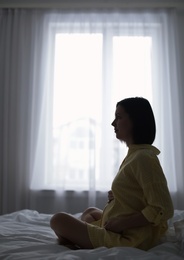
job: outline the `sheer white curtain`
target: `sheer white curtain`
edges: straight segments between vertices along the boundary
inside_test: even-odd
[[[182,84],[178,66],[181,62],[178,49],[177,14],[174,10],[147,11],[105,12],[74,12],[66,13],[58,11],[9,9],[0,11],[0,59],[1,103],[0,118],[1,122],[0,137],[1,146],[0,201],[0,209],[1,213],[9,212],[23,208],[30,208],[46,212],[53,212],[59,210],[74,212],[80,211],[89,206],[103,206],[106,200],[106,191],[111,188],[110,184],[118,169],[118,165],[126,154],[126,147],[115,139],[111,128],[116,102],[128,96],[144,96],[150,100],[154,109],[157,125],[157,136],[155,144],[161,151],[160,159],[165,172],[176,208],[183,208],[182,193],[184,186],[181,131],[183,124],[181,115],[182,101]],[[132,45],[127,56],[121,50],[127,48],[126,36]],[[140,56],[145,62],[142,67],[137,64],[137,60]],[[128,66],[133,66],[131,75],[130,70],[126,70]],[[148,51],[142,52],[141,45]],[[81,44],[85,44],[83,48],[81,53]],[[70,44],[71,51],[67,50]],[[137,68],[138,74],[134,75]],[[137,45],[135,49],[135,38]]]
[[[44,87],[42,78],[43,64],[42,51],[41,53],[43,39],[42,34],[42,22],[43,18],[36,12],[31,12],[24,10],[1,9],[0,12],[0,72],[1,108],[0,112],[1,124],[1,132],[0,136],[1,144],[1,171],[0,175],[1,179],[0,186],[1,184],[0,207],[2,213],[8,212],[22,208],[27,208],[30,204],[30,187],[33,165],[35,161],[35,149],[37,145],[40,128],[41,114],[41,109],[43,101]]]

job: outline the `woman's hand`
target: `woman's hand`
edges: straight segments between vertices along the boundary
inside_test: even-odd
[[[117,233],[121,233],[123,232],[122,223],[122,217],[120,216],[116,217],[110,219],[105,223],[104,228],[107,230]]]
[[[114,198],[112,190],[108,191],[108,203],[112,201],[113,199],[114,201]]]

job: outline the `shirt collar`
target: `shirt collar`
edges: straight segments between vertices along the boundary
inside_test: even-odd
[[[155,146],[147,144],[132,144],[131,146],[130,144],[128,151],[128,155],[129,155],[134,152],[138,150],[143,149],[149,150],[151,151],[156,155],[160,154],[159,148],[158,150]]]

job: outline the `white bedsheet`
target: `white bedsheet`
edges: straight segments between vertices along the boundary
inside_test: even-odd
[[[103,247],[91,250],[71,250],[63,246],[57,244],[56,236],[52,230],[50,229],[49,222],[51,215],[45,214],[41,214],[36,211],[30,210],[22,210],[11,214],[9,214],[0,216],[0,259],[15,259],[19,260],[24,259],[52,259],[56,260],[60,259],[67,260],[77,260],[85,259],[89,260],[106,259],[111,260],[121,259],[125,260],[136,259],[140,260],[149,259],[147,260],[164,259],[171,260],[184,259],[184,211],[175,210],[175,214],[172,220],[169,221],[169,230],[165,237],[162,238],[162,243],[148,251],[144,251],[133,248],[121,247],[117,247],[109,249]],[[74,216],[76,217],[80,217],[80,212]]]

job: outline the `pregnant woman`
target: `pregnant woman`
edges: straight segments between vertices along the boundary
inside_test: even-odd
[[[167,229],[167,220],[173,216],[173,206],[165,177],[161,166],[158,159],[159,150],[152,145],[155,139],[156,129],[154,115],[152,109],[148,100],[138,97],[125,99],[117,103],[115,114],[115,118],[112,124],[117,138],[128,146],[128,151],[127,155],[120,166],[119,170],[112,183],[111,191],[107,194],[109,199],[107,204],[103,210],[92,208],[87,209],[82,215],[81,220],[77,219],[66,213],[57,213],[51,218],[50,225],[58,237],[60,244],[70,246],[74,245],[80,248],[90,249],[104,246],[108,248],[115,247],[132,247],[147,250],[154,246]]]

